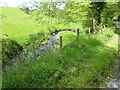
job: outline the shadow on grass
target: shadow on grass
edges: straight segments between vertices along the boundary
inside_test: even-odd
[[[80,36],[80,38],[78,42],[77,42],[74,40],[64,46],[62,50],[57,49],[56,51],[52,51],[43,55],[44,56],[39,56],[35,58],[35,62],[34,60],[31,61],[31,63],[26,66],[24,66],[24,65],[10,72],[6,72],[6,75],[3,76],[3,87],[6,88],[52,88],[89,88],[98,87],[96,88],[103,86],[105,82],[105,78],[111,74],[112,74],[112,72],[115,60],[114,50],[111,48],[104,46],[104,44],[94,38],[93,38],[89,36],[83,37],[85,36]],[[30,63],[29,59],[28,62],[26,59],[26,63]]]
[[[106,83],[105,82],[106,77],[113,73],[113,67],[115,63],[115,52],[113,48],[106,47],[104,44],[94,38],[88,36],[86,37],[80,37],[80,40],[78,42],[74,41],[70,43],[63,47],[62,51],[61,49],[61,53],[64,57],[61,60],[62,66],[64,69],[64,75],[60,81],[60,86],[64,87],[73,88],[73,87],[77,88],[82,87],[82,88],[99,87]]]
[[[119,35],[120,35],[120,28],[117,28],[117,30],[116,28],[114,32]]]

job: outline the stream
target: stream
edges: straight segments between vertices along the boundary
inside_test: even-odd
[[[60,31],[53,33],[52,34],[48,40],[47,44],[44,45],[39,47],[36,49],[32,50],[28,48],[27,47],[26,51],[23,52],[25,52],[24,56],[23,53],[21,56],[20,54],[18,58],[14,58],[12,62],[9,62],[5,64],[5,68],[3,68],[3,71],[9,71],[10,68],[16,68],[17,63],[19,63],[19,61],[24,62],[25,62],[25,60],[29,59],[34,60],[39,56],[44,55],[46,53],[50,53],[57,44],[57,42],[59,38],[58,39],[58,34],[60,34],[62,32],[67,31],[71,32],[71,30],[64,30]]]
[[[58,39],[58,34],[61,34],[59,33],[67,31],[71,32],[73,31],[65,30],[64,31],[60,31],[56,33],[53,33],[50,37],[49,41],[48,39],[47,47],[52,47],[53,49],[56,45],[56,41],[57,42],[59,38]]]

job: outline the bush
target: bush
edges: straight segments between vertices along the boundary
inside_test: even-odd
[[[23,49],[23,47],[18,43],[14,40],[8,39],[9,38],[5,39],[2,39],[2,56],[3,64],[7,62],[9,61],[7,60],[10,60],[20,53]]]
[[[47,34],[43,32],[37,32],[39,33],[31,34],[30,33],[29,38],[26,44],[26,45],[30,45],[31,43],[35,43],[36,41],[40,41],[38,42],[42,43],[46,40],[48,39],[48,34]]]

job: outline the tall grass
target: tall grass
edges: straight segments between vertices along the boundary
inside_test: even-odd
[[[61,35],[64,36],[63,42],[65,43],[62,50],[57,47],[56,49],[49,52],[35,57],[37,58],[32,58],[31,62],[29,57],[27,57],[19,66],[19,62],[16,68],[9,70],[9,72],[5,72],[3,75],[3,88],[89,88],[102,87],[105,85],[105,81],[108,76],[112,76],[110,75],[113,74],[113,67],[116,61],[115,49],[111,47],[106,46],[104,43],[107,37],[109,39],[108,34],[113,35],[109,33],[106,35],[102,35],[102,39],[96,34],[91,36],[82,34],[80,34],[80,38],[78,42],[76,42],[75,35],[75,33],[69,32],[71,33],[65,32],[61,33]],[[66,41],[71,40],[70,43]],[[30,49],[34,49],[34,46],[33,48]]]

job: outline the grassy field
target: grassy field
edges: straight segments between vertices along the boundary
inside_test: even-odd
[[[0,7],[1,8],[2,8],[2,12],[3,11],[1,16],[3,17],[2,22],[2,37],[5,38],[6,38],[5,34],[7,34],[10,38],[14,39],[21,44],[25,43],[28,39],[30,34],[32,34],[43,31],[46,33],[50,32],[49,31],[48,28],[52,29],[52,31],[56,30],[54,29],[53,28],[50,24],[49,26],[49,23],[38,24],[30,15],[28,15],[19,9],[17,8],[5,7]],[[71,23],[68,27],[68,25],[61,24],[57,25],[59,24],[54,25],[55,28],[57,28],[57,30],[67,28],[74,28],[74,27],[78,28],[79,26],[79,24],[77,24]],[[51,19],[51,23],[53,22]]]
[[[37,25],[37,24],[33,19],[32,21],[31,17],[19,9],[17,8],[16,8],[5,7],[1,9],[3,9],[2,17],[3,15],[2,26],[2,36],[5,37],[4,33],[5,34],[7,34],[10,38],[14,39],[20,43],[22,44],[27,41],[29,35],[35,33],[36,33],[47,28],[43,27],[41,27]]]

